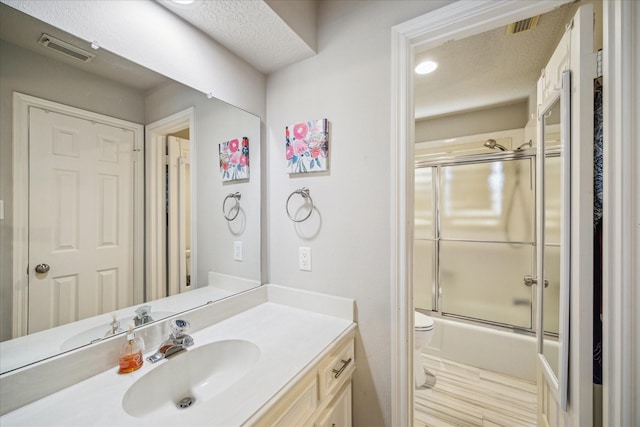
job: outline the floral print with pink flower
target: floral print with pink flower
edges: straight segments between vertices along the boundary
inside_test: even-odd
[[[285,134],[286,146],[285,151],[288,173],[304,173],[326,171],[328,168],[328,119],[316,120],[298,123],[285,127]]]
[[[222,181],[240,180],[249,178],[249,142],[247,137],[243,137],[241,140],[235,139],[225,142],[219,144],[220,172]]]

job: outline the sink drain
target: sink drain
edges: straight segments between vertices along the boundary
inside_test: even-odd
[[[185,409],[191,406],[195,401],[196,400],[192,397],[184,397],[184,398],[180,400],[177,404],[177,407],[181,409]]]

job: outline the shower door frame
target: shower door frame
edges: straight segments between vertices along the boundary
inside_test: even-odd
[[[415,169],[424,168],[437,168],[435,179],[432,180],[433,205],[432,209],[434,220],[435,235],[432,240],[435,245],[433,257],[434,267],[433,275],[434,281],[431,288],[432,300],[430,315],[435,317],[450,318],[467,323],[479,323],[497,328],[517,331],[535,335],[536,331],[538,301],[535,288],[531,287],[530,328],[453,313],[445,313],[442,309],[442,296],[440,278],[440,253],[441,230],[439,205],[441,196],[441,191],[439,183],[440,169],[446,166],[453,166],[528,159],[532,162],[530,170],[532,180],[535,179],[537,156],[537,148],[533,147],[528,149],[489,153],[475,154],[456,156],[447,156],[435,157],[415,161]],[[532,242],[500,241],[481,241],[485,243],[506,243],[529,244],[535,247],[537,242],[535,238],[536,228],[535,220],[536,206],[533,202],[530,212],[534,229]],[[559,157],[561,153],[559,146],[545,149],[545,158]],[[529,274],[535,276],[535,269],[536,251],[532,255],[532,270]],[[558,333],[550,332],[545,332],[545,336],[558,337]],[[534,202],[538,191],[537,186],[534,190]]]

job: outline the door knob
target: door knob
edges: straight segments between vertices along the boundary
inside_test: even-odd
[[[538,283],[538,280],[529,275],[525,275],[523,280],[525,285],[529,287],[533,285]],[[545,278],[544,283],[545,288],[549,287],[549,283],[547,279],[546,280]]]
[[[47,264],[43,264],[45,263],[36,265],[35,270],[36,273],[46,273],[50,270],[50,266]]]

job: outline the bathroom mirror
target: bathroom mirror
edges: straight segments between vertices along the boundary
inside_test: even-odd
[[[539,145],[537,155],[537,188],[541,189],[538,195],[536,236],[537,264],[536,262],[538,300],[543,302],[538,310],[538,362],[549,386],[557,395],[557,399],[562,409],[566,410],[567,399],[569,332],[570,242],[570,71],[566,71],[562,73],[561,88],[553,91],[540,105],[538,119]]]
[[[1,164],[3,172],[0,178],[5,214],[0,235],[2,272],[0,294],[2,373],[89,343],[104,336],[110,327],[112,310],[123,330],[139,306],[151,305],[151,315],[154,321],[261,284],[260,180],[260,118],[254,115],[153,72],[103,49],[92,50],[87,42],[5,5],[0,3],[0,80]],[[29,220],[14,217],[14,202],[20,198],[15,188],[29,183],[15,183],[23,170],[15,167],[13,129],[15,92],[41,100],[80,109],[136,124],[144,131],[146,125],[156,125],[154,137],[161,138],[171,135],[190,141],[191,156],[179,155],[182,171],[179,180],[187,192],[181,192],[182,205],[184,245],[178,257],[182,259],[182,289],[172,291],[165,285],[153,288],[144,282],[147,255],[157,248],[150,232],[148,205],[145,212],[145,199],[154,190],[158,200],[163,200],[165,190],[157,190],[146,177],[140,191],[131,194],[131,199],[138,208],[135,214],[139,225],[136,232],[145,247],[134,249],[143,256],[136,259],[136,280],[128,286],[137,289],[129,304],[107,304],[98,292],[93,302],[103,314],[20,337],[14,321],[19,316],[27,317],[28,306],[17,300],[16,294],[29,295],[25,282],[13,268],[16,257],[23,256],[29,242],[22,241]],[[244,137],[249,140],[250,178],[223,183],[220,176],[219,144]],[[96,56],[85,63],[46,48],[38,43],[43,33],[70,44]],[[222,206],[225,195],[241,192],[240,212],[235,222],[224,219]],[[212,280],[218,291],[202,296],[193,292],[208,288]],[[186,118],[183,124],[161,127],[177,115]],[[142,173],[149,160],[142,157],[137,161],[138,173]],[[147,129],[145,154],[149,152],[151,130]],[[28,212],[43,210],[31,202]],[[156,232],[167,233],[167,227],[155,226]],[[81,302],[70,300],[70,306],[77,309]],[[169,248],[174,247],[170,238],[163,236]],[[39,315],[39,310],[31,310],[30,316]]]

